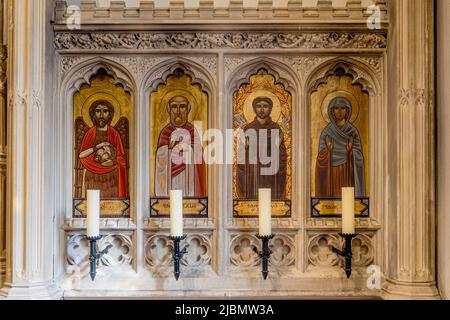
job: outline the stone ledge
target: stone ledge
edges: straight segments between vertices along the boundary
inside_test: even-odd
[[[218,20],[241,23],[245,20],[255,23],[263,24],[270,20],[305,22],[318,21],[326,21],[326,23],[336,23],[360,21],[365,22],[372,13],[368,12],[368,8],[363,6],[361,0],[348,0],[344,7],[333,7],[331,0],[318,0],[316,7],[307,7],[303,5],[301,0],[289,0],[286,7],[274,7],[271,0],[259,0],[256,8],[244,7],[243,0],[231,0],[228,7],[214,7],[214,0],[200,0],[198,8],[185,7],[184,1],[171,0],[168,7],[156,7],[153,1],[141,1],[139,7],[135,8],[126,7],[124,1],[113,1],[110,7],[98,7],[95,0],[81,0],[80,7],[80,21],[82,25],[95,24],[108,24],[112,23],[131,24],[143,23],[147,24],[162,23],[170,23],[174,21],[195,23],[210,21],[218,24]],[[73,19],[74,12],[68,9],[67,1],[58,0],[55,6],[55,24],[62,25],[70,24]],[[388,8],[386,0],[379,0],[375,3],[380,9],[381,21],[386,22],[388,18]]]

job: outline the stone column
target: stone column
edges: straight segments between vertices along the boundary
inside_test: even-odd
[[[2,287],[6,269],[6,155],[6,106],[7,108],[6,99],[6,68],[7,50],[4,44],[3,31],[3,23],[0,23],[0,288]],[[6,16],[3,9],[4,2],[0,0],[0,20],[1,22],[5,21]]]
[[[51,104],[51,100],[44,100],[45,85],[46,15],[46,0],[6,0],[8,9],[8,95],[7,192],[7,232],[6,236],[7,248],[7,265],[5,287],[0,291],[0,295],[8,299],[34,299],[59,297],[53,286],[52,276],[53,264],[53,213],[44,209],[44,197],[46,190],[44,183],[44,166],[47,155],[44,148],[44,117],[51,116],[45,106]]]
[[[450,8],[448,0],[438,0],[437,15],[437,55],[438,59],[437,68],[437,86],[438,90],[437,117],[438,133],[437,146],[438,156],[437,169],[439,173],[438,178],[438,194],[437,198],[438,222],[438,237],[437,241],[438,245],[438,284],[440,293],[443,299],[450,299],[450,211],[450,103],[450,32]]]
[[[432,0],[390,0],[390,33],[388,58],[389,90],[388,94],[389,116],[388,128],[389,132],[387,155],[389,162],[386,192],[389,200],[386,206],[386,225],[388,246],[385,253],[385,270],[386,280],[383,287],[385,298],[404,299],[425,298],[438,298],[435,279],[435,198],[434,105],[434,16]]]

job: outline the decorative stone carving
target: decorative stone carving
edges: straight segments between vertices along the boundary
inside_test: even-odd
[[[280,234],[275,236],[270,242],[270,248],[272,252],[270,259],[270,264],[278,268],[295,266],[296,257],[296,253],[295,238],[284,234]]]
[[[382,33],[359,32],[355,33],[341,32],[332,32],[310,33],[303,32],[281,33],[234,32],[220,33],[194,33],[190,32],[180,33],[116,33],[112,32],[108,33],[93,32],[86,33],[55,32],[55,46],[57,50],[87,50],[94,49],[98,50],[123,49],[222,49],[226,48],[235,49],[322,49],[326,48],[333,49],[386,49],[387,39],[386,34]]]
[[[381,57],[371,56],[362,56],[358,57],[354,57],[354,59],[358,60],[368,65],[375,71],[378,78],[382,77],[381,76],[382,71],[383,67],[382,59]]]
[[[290,66],[294,70],[295,70],[298,75],[303,81],[306,80],[309,74],[314,67],[327,60],[332,59],[332,57],[310,56],[283,56],[279,59]]]
[[[202,276],[206,272],[212,271],[211,270],[212,247],[210,234],[199,234],[193,233],[180,243],[181,248],[187,246],[187,254],[183,256],[181,263],[183,267],[181,271],[183,276],[193,277],[198,276]],[[147,267],[155,277],[167,277],[171,275],[173,271],[173,261],[172,257],[173,251],[173,243],[169,239],[167,234],[158,234],[147,237],[144,246],[144,254]]]
[[[84,235],[73,235],[69,237],[67,245],[67,262],[69,266],[74,266],[80,268],[88,263],[89,263],[89,242]]]
[[[164,277],[168,276],[170,271],[170,267],[173,263],[172,258],[173,245],[167,236],[161,235],[155,235],[147,238],[144,247],[144,251],[145,259],[147,267],[151,270],[154,276]]]
[[[228,218],[228,227],[231,229],[254,229],[256,233],[259,223],[257,218],[244,218],[246,219]],[[296,230],[300,228],[299,222],[293,219],[285,218],[280,218],[272,220],[272,227],[274,228],[291,229]]]
[[[214,218],[188,218],[184,220],[184,228],[191,228],[193,229],[200,228],[215,229]],[[170,219],[156,218],[149,219],[144,219],[144,229],[151,230],[159,230],[170,229]]]
[[[60,59],[60,71],[62,75],[65,75],[67,71],[68,71],[74,66],[85,60],[85,58],[78,56],[62,56]]]
[[[197,55],[195,56],[189,56],[189,59],[191,59],[197,62],[201,65],[205,67],[210,73],[213,78],[217,75],[217,56],[207,55]]]
[[[325,230],[334,229],[342,229],[342,222],[341,218],[335,217],[337,218],[306,218],[306,227],[309,229],[327,229]],[[376,219],[372,218],[357,218],[355,225],[359,230],[363,229],[368,230],[376,230],[381,229],[381,225]]]
[[[315,267],[325,268],[329,268],[337,266],[343,266],[344,262],[342,258],[332,251],[333,246],[342,250],[344,246],[344,241],[340,236],[333,234],[318,234],[311,237],[308,243],[308,260],[310,264]],[[365,234],[361,234],[352,240],[352,251],[353,255],[352,264],[353,267],[368,267],[374,262],[374,251],[372,243],[371,236]]]
[[[112,267],[122,265],[131,265],[133,253],[133,245],[130,234],[109,234],[100,240],[97,245],[100,250],[107,248],[109,248],[109,252],[107,254],[103,255],[99,262],[99,266],[110,266]],[[67,247],[67,262],[69,267],[74,266],[72,267],[83,269],[89,262],[89,243],[84,234],[77,234],[75,235],[69,236]]]
[[[261,240],[254,235],[250,234],[236,234],[231,236],[230,251],[230,261],[231,269],[238,269],[242,271],[256,271],[259,269],[261,261],[259,254],[262,250],[261,245]],[[272,252],[269,262],[270,265],[279,276],[283,270],[288,270],[288,268],[294,268],[296,261],[296,243],[294,235],[280,234],[271,239],[269,243],[269,247]]]
[[[128,69],[135,78],[139,80],[153,67],[157,64],[164,60],[164,58],[160,56],[144,57],[125,57],[112,56],[110,59],[122,65]]]
[[[338,236],[322,234],[313,236],[309,241],[308,246],[308,259],[310,264],[316,267],[331,267],[336,266],[339,262],[339,258],[337,254],[332,251],[332,246],[339,248],[340,246],[340,239],[338,239]]]
[[[125,234],[111,234],[106,236],[99,241],[99,247],[102,250],[109,247],[109,252],[101,257],[100,261],[100,265],[110,266],[112,267],[120,265],[131,265],[133,257],[133,245],[131,235]]]
[[[373,263],[374,259],[374,251],[371,239],[369,236],[362,234],[354,238],[352,242],[352,247],[353,253],[352,264],[356,267],[368,267]]]
[[[244,55],[246,56],[228,56],[224,57],[224,60],[225,72],[227,75],[234,71],[237,67],[245,63],[246,62],[256,58],[256,56],[250,56]]]
[[[232,266],[245,269],[255,267],[259,264],[260,258],[258,254],[261,250],[260,240],[254,235],[243,234],[233,236],[230,245],[230,262]]]
[[[133,230],[137,227],[134,223],[133,219],[127,219],[107,218],[102,218],[100,221],[100,227],[102,228],[126,230]],[[86,229],[86,220],[78,218],[71,218],[66,220],[64,229],[68,230],[73,229],[79,229],[81,228]]]
[[[200,234],[196,235],[189,235],[185,241],[188,246],[188,252],[181,261],[182,265],[188,266],[193,268],[204,267],[210,264],[211,259],[212,255],[211,241],[210,237],[205,236]]]

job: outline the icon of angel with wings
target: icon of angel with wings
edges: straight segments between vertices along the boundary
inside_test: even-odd
[[[115,109],[109,101],[103,100],[97,100],[89,107],[89,115],[93,124],[92,128],[87,124],[82,117],[78,117],[75,122],[75,152],[76,156],[75,179],[75,198],[83,198],[85,190],[100,190],[102,199],[128,198],[128,175],[127,177],[129,150],[129,122],[127,118],[121,117],[117,122],[114,127],[111,124],[114,118]]]

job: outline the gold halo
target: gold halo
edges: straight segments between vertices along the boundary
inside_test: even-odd
[[[271,114],[272,120],[275,122],[279,122],[281,115],[281,104],[279,98],[273,93],[269,91],[265,90],[258,90],[251,93],[246,99],[244,103],[243,110],[244,116],[248,122],[252,122],[255,117],[255,113],[253,109],[253,101],[258,97],[267,97],[271,99],[273,103],[273,106]]]
[[[357,120],[359,115],[360,109],[360,105],[358,99],[350,92],[342,90],[341,90],[330,93],[324,99],[322,103],[322,116],[325,121],[325,122],[330,123],[330,120],[328,114],[328,108],[329,104],[334,98],[338,97],[342,97],[348,99],[352,104],[352,114],[349,121],[352,124]]]
[[[189,111],[188,119],[196,119],[196,117],[198,110],[197,105],[198,107],[197,99],[189,91],[180,89],[176,89],[171,91],[164,96],[161,101],[160,108],[161,116],[161,120],[163,119],[167,119],[169,116],[167,112],[167,105],[170,100],[176,96],[180,96],[185,97],[189,101],[191,108],[190,113]]]
[[[121,117],[121,109],[120,102],[112,95],[108,93],[100,92],[102,93],[95,93],[88,97],[84,102],[82,109],[82,115],[85,122],[92,128],[93,124],[89,113],[89,109],[94,102],[100,100],[105,100],[111,103],[114,108],[114,117],[112,120],[111,125],[114,126]]]

